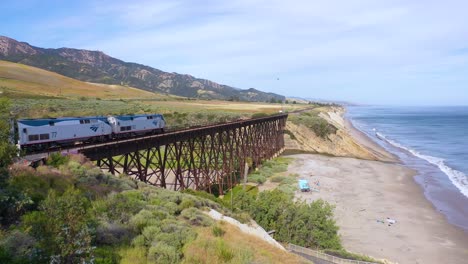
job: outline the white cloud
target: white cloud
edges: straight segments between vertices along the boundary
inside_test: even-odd
[[[46,21],[53,27],[46,29],[58,36],[68,27],[78,33],[76,37],[70,36],[66,41],[70,46],[102,50],[112,56],[126,60],[145,64],[168,71],[186,73],[242,88],[255,87],[284,94],[304,95],[304,88],[309,87],[318,95],[309,97],[341,97],[359,101],[359,95],[375,89],[376,84],[383,91],[399,90],[406,93],[411,92],[413,85],[428,85],[429,89],[461,90],[453,80],[466,83],[468,79],[462,72],[468,68],[467,55],[455,52],[468,48],[468,31],[466,13],[468,1],[445,1],[417,0],[413,1],[335,0],[297,0],[293,1],[263,0],[201,1],[158,1],[106,1],[92,2],[86,6],[87,12],[78,9],[75,14],[68,14],[62,24],[58,23],[62,17]],[[433,98],[417,96],[415,87],[412,99],[420,103],[433,102]],[[377,96],[373,97],[366,94],[364,101],[386,102]],[[401,101],[395,94],[385,99],[391,102]],[[453,95],[458,101],[463,100],[468,104],[468,97]],[[279,77],[283,81],[274,81]]]

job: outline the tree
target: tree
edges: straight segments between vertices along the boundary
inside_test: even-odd
[[[10,121],[10,110],[11,104],[9,98],[0,98],[0,169],[3,169],[10,165],[13,159],[17,155],[17,150],[15,146],[10,143],[11,132]]]
[[[92,256],[91,235],[91,228],[93,221],[90,212],[90,203],[80,191],[70,187],[61,197],[53,189],[49,192],[48,196],[43,202],[40,207],[40,211],[34,211],[23,216],[23,229],[38,241],[38,248],[45,253],[45,257],[50,257],[50,263],[86,263],[90,261]]]

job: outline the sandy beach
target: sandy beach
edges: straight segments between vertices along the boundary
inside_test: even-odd
[[[296,197],[308,201],[323,199],[336,206],[335,213],[336,221],[340,228],[340,234],[344,245],[347,250],[364,254],[380,259],[385,259],[393,263],[467,263],[468,257],[468,234],[462,230],[448,223],[444,216],[438,212],[424,196],[421,188],[413,179],[416,172],[399,164],[395,157],[376,144],[359,131],[355,130],[349,123],[345,126],[357,142],[382,159],[382,161],[372,161],[360,159],[309,154],[292,155],[294,161],[289,167],[288,173],[297,173],[302,178],[308,179],[310,184],[319,191],[307,193],[297,192]],[[391,224],[388,220],[395,220],[395,224]]]

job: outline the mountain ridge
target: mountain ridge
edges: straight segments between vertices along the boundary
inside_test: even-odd
[[[284,101],[285,97],[277,94],[265,92],[252,88],[243,90],[204,79],[197,78],[188,74],[169,73],[149,66],[131,62],[126,62],[110,56],[101,51],[95,51],[61,47],[57,49],[36,47],[25,42],[21,42],[5,36],[0,36],[0,60],[4,60],[36,67],[61,74],[81,81],[98,83],[122,85],[134,87],[144,90],[158,93],[169,94],[193,98],[250,101]]]

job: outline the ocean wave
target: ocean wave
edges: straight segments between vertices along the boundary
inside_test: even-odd
[[[396,147],[408,151],[413,155],[430,163],[437,166],[441,171],[447,175],[450,180],[460,191],[464,196],[468,197],[468,177],[464,173],[454,169],[450,167],[445,164],[444,159],[427,155],[422,154],[417,151],[407,147],[395,141],[390,139],[381,133],[379,132],[375,132],[376,137]]]

